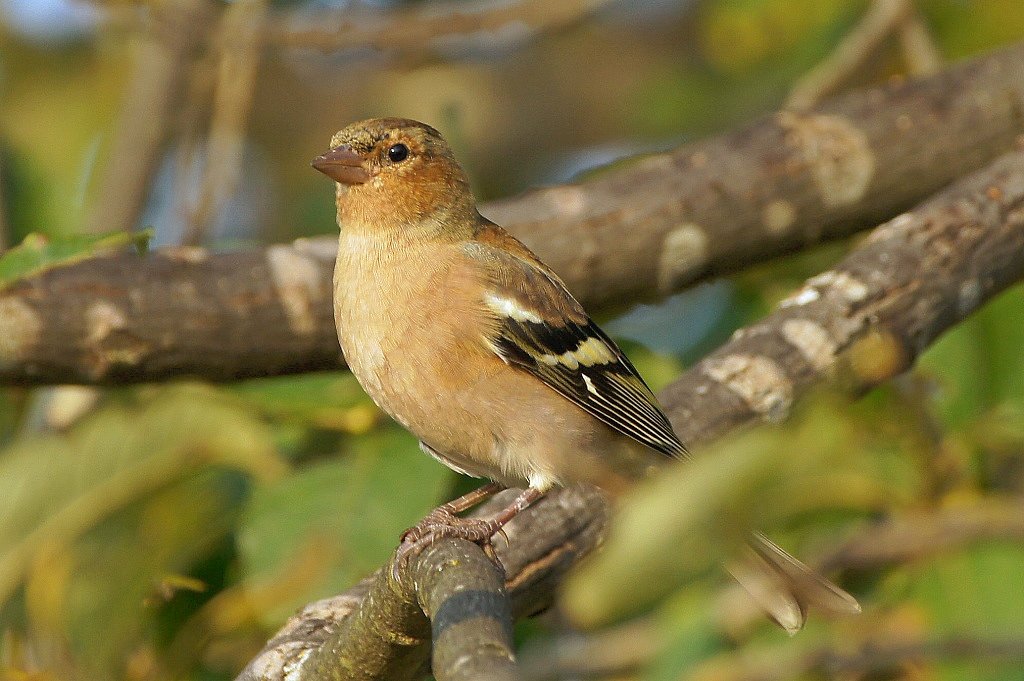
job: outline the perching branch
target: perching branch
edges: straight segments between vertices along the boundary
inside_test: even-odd
[[[894,215],[1005,151],[1024,130],[1024,48],[1024,43],[928,78],[857,92],[831,101],[809,113],[779,113],[740,130],[647,158],[582,183],[541,189],[482,206],[483,212],[521,237],[566,280],[571,290],[592,310],[673,293],[694,282],[826,240],[844,237]],[[323,238],[219,255],[201,249],[161,250],[146,258],[130,255],[105,256],[49,271],[0,292],[0,383],[119,383],[157,380],[182,374],[222,380],[342,366],[330,306],[334,239]]]
[[[678,433],[693,449],[731,428],[760,419],[784,419],[795,399],[828,377],[860,391],[905,371],[929,344],[1005,288],[1024,278],[1024,150],[1004,155],[988,167],[960,181],[914,209],[882,225],[835,267],[813,278],[765,319],[737,332],[727,344],[690,369],[660,395]],[[521,514],[508,526],[511,545],[500,554],[506,566],[529,565],[560,550],[557,537],[565,535],[564,522],[586,522],[585,513],[598,513],[602,505],[586,506],[567,516],[563,510],[584,492],[572,489],[551,493],[543,502]],[[265,674],[243,676],[244,681],[280,679],[282,667],[261,666]],[[361,616],[379,621],[385,611],[366,600]],[[509,566],[509,591],[520,585],[520,572]],[[373,642],[362,638],[346,643],[350,649],[373,647]],[[590,544],[576,537],[573,556],[585,553]],[[257,661],[283,658],[270,647]],[[318,649],[320,642],[311,639],[296,650]],[[537,573],[555,579],[561,570]],[[533,601],[543,606],[546,596]]]
[[[420,679],[431,656],[427,641],[437,641],[432,662],[436,678],[447,681],[488,677],[503,681],[515,678],[510,608],[501,573],[475,545],[457,540],[437,544],[424,552],[403,574],[404,579],[396,580],[391,576],[391,564],[378,572],[371,582],[367,595],[321,646],[292,670],[292,678],[345,681],[361,679]]]
[[[542,512],[523,517],[507,529],[509,544],[498,539],[495,547],[506,572],[502,581],[479,547],[459,540],[439,542],[411,562],[397,582],[391,577],[391,563],[341,596],[310,604],[294,616],[238,677],[238,681],[283,681],[287,673],[289,681],[324,679],[417,679],[425,673],[433,637],[434,675],[441,681],[482,678],[471,673],[486,669],[488,678],[498,678],[491,670],[504,669],[513,679],[514,668],[507,660],[512,619],[538,612],[550,603],[556,586],[568,568],[595,545],[604,526],[604,500],[596,490],[577,489],[570,493],[554,494],[537,503]],[[507,495],[492,500],[493,506],[508,502]]]

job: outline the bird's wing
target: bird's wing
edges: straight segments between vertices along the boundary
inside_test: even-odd
[[[653,449],[670,456],[683,456],[686,451],[650,390],[628,359],[611,339],[594,323],[556,275],[542,263],[521,243],[496,226],[484,222],[466,251],[488,274],[483,303],[494,321],[485,342],[505,362],[528,372],[611,428]]]

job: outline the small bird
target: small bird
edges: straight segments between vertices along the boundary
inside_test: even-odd
[[[404,535],[400,553],[416,552],[441,536],[455,536],[486,544],[503,525],[553,487],[579,483],[591,483],[615,496],[668,461],[688,455],[650,389],[620,349],[591,319],[557,276],[517,239],[479,214],[466,175],[438,130],[408,119],[384,118],[353,123],[333,136],[329,150],[311,164],[336,182],[337,221],[341,229],[334,280],[334,312],[339,339],[349,368],[379,407],[416,436],[425,452],[458,472],[493,482],[437,509]],[[758,533],[750,541],[753,568],[731,570],[773,620],[791,632],[802,627],[808,604],[843,613],[860,611],[855,600]],[[463,518],[456,515],[504,487],[526,487],[510,505],[490,518]]]

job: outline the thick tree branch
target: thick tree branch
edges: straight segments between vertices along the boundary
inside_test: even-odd
[[[795,397],[826,376],[837,377],[854,390],[864,390],[905,371],[929,344],[997,293],[1020,280],[1024,272],[1024,151],[1006,154],[984,170],[967,177],[920,206],[885,223],[837,266],[811,279],[767,318],[735,333],[730,342],[702,360],[660,394],[676,430],[685,443],[707,441],[733,427],[755,419],[784,420]]]
[[[705,277],[727,272],[810,244],[851,234],[897,213],[1006,150],[1024,129],[1024,43],[920,81],[891,84],[835,99],[808,113],[782,113],[764,118],[738,131],[657,155],[578,184],[542,189],[483,206],[483,212],[519,235],[565,279],[571,289],[591,310],[667,294]],[[220,380],[342,366],[330,308],[334,239],[324,238],[220,255],[201,250],[161,250],[148,257],[115,254],[52,270],[0,291],[0,383],[112,383],[156,380],[185,373]]]
[[[706,277],[734,271],[772,257],[869,228],[911,206],[1008,150],[1024,128],[1024,82],[1016,69],[1024,66],[1024,44],[959,66],[931,78],[899,82],[838,97],[805,114],[780,111],[742,129],[655,156],[581,184],[544,189],[484,206],[485,213],[526,241],[565,279],[574,293],[594,309],[670,294]],[[986,126],[985,132],[970,131],[974,125]]]
[[[903,372],[930,343],[1002,290],[1024,277],[1024,152],[1012,152],[918,206],[881,226],[834,268],[811,279],[767,318],[736,333],[729,343],[693,367],[660,395],[678,433],[693,447],[733,427],[760,419],[777,420],[785,417],[794,399],[825,378],[837,378],[855,390],[862,390]],[[523,513],[510,526],[510,545],[501,555],[511,574],[509,590],[520,584],[516,565],[539,565],[533,574],[549,586],[566,566],[549,571],[542,559],[560,551],[557,536],[573,537],[573,556],[586,552],[594,538],[565,534],[565,522],[587,522],[586,513],[600,513],[601,504],[578,506],[571,516],[564,513],[583,492],[571,488],[550,494],[543,502]],[[544,606],[550,593],[532,597],[534,606]],[[279,674],[243,678],[279,679]]]

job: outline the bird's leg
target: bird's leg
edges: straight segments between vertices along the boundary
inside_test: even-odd
[[[504,488],[498,483],[489,483],[432,511],[419,523],[402,534],[402,542],[397,551],[398,556],[394,564],[394,577],[398,578],[397,569],[439,539],[448,537],[465,539],[481,545],[491,558],[496,559],[490,544],[491,537],[498,532],[519,513],[544,495],[541,490],[530,487],[519,494],[510,505],[488,518],[461,518],[454,514],[467,510]]]
[[[457,515],[481,503],[498,492],[504,490],[503,486],[497,483],[491,482],[434,509],[415,526],[406,530],[401,537],[401,543],[405,543],[416,540],[434,525],[457,524],[461,521],[474,520],[458,518]]]
[[[519,513],[524,510],[544,496],[545,492],[533,487],[528,487],[516,497],[511,504],[486,521],[494,526],[494,531],[492,535],[513,519]]]

